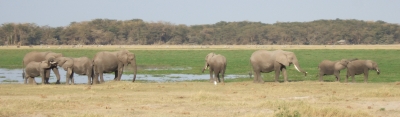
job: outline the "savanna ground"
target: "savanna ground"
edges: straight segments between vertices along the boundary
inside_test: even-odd
[[[185,74],[199,74],[204,64],[204,58],[207,53],[212,52],[225,55],[228,61],[227,74],[246,74],[250,71],[249,58],[252,52],[258,49],[282,49],[294,52],[299,60],[300,66],[309,73],[308,77],[298,72],[292,67],[288,68],[289,83],[273,83],[273,73],[263,73],[263,79],[268,82],[264,84],[254,84],[250,78],[239,78],[227,81],[225,85],[214,85],[205,81],[168,82],[160,83],[141,81],[132,82],[128,81],[115,82],[111,81],[98,85],[89,86],[82,84],[72,86],[58,85],[28,85],[8,83],[0,84],[0,116],[246,116],[293,116],[335,116],[339,117],[348,116],[380,116],[384,117],[400,115],[400,86],[398,69],[400,69],[399,45],[364,45],[360,46],[352,45],[345,46],[339,45],[333,46],[329,45],[303,46],[292,45],[282,46],[224,46],[172,46],[163,45],[159,46],[85,46],[78,48],[73,48],[69,46],[36,46],[32,48],[24,46],[20,48],[12,47],[0,47],[0,68],[21,68],[21,61],[24,55],[31,51],[49,51],[60,52],[67,56],[76,57],[85,56],[92,58],[96,52],[106,50],[114,51],[124,48],[136,54],[139,67],[138,74],[168,74],[172,73]],[[377,62],[381,70],[381,74],[377,76],[375,71],[370,71],[369,83],[363,83],[362,75],[356,76],[356,83],[344,83],[346,70],[341,71],[341,82],[334,82],[334,76],[324,76],[325,82],[317,82],[317,64],[325,59],[338,60],[343,58],[371,59]],[[150,68],[169,68],[172,67],[187,67],[192,69],[178,70],[159,70],[149,71],[143,69]],[[129,67],[125,70],[129,73]]]

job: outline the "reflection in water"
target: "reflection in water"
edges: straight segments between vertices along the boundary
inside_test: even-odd
[[[178,81],[197,80],[208,80],[209,78],[209,74],[196,75],[190,74],[174,74],[158,75],[154,75],[138,74],[136,80],[140,80],[154,82],[174,82]],[[0,69],[0,83],[23,83],[22,73],[22,69]],[[87,83],[87,77],[86,75],[82,75],[74,74],[74,79],[75,83]],[[122,80],[125,80],[132,81],[133,77],[133,74],[123,74],[122,76]],[[242,77],[247,77],[249,76],[241,75],[225,75],[225,79],[232,79]],[[104,74],[104,77],[103,75],[105,81],[109,81],[114,79],[114,75],[113,73],[111,74]],[[65,82],[66,81],[65,77],[66,71],[62,70],[64,69],[59,69],[61,78],[61,82]],[[50,77],[50,81],[48,82],[52,83],[56,82],[56,78],[53,72],[51,71]],[[42,81],[40,77],[35,77],[35,81],[38,83]]]

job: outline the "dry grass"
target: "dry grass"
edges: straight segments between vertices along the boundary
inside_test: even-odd
[[[299,82],[254,84],[251,82],[238,82],[215,86],[210,83],[204,82],[149,83],[114,82],[113,81],[91,86],[83,85],[68,86],[62,85],[40,85],[36,86],[19,84],[0,84],[0,116],[86,116],[90,117],[105,116],[180,116],[239,116],[243,117],[258,116],[316,116],[343,117],[350,116],[354,117],[383,116],[396,116],[400,115],[400,83],[348,83],[326,82],[322,83],[318,82]]]
[[[117,49],[140,50],[163,50],[167,49],[171,50],[202,49],[228,49],[232,50],[243,49],[400,49],[400,45],[396,44],[392,44],[394,45],[85,45],[81,46],[65,45],[52,45],[46,46],[48,45],[40,46],[32,46],[32,48],[33,49],[108,49],[106,50],[113,49]],[[15,46],[0,46],[0,49],[17,49],[17,47]],[[23,49],[27,49],[31,48],[31,47],[27,46],[22,46],[19,48]]]

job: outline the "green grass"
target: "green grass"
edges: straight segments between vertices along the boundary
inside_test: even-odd
[[[251,55],[255,50],[129,50],[136,54],[138,67],[138,74],[202,74],[201,71],[204,66],[204,59],[207,54],[211,52],[224,55],[227,59],[227,67],[226,74],[248,74],[251,70],[249,59]],[[316,80],[318,79],[316,75],[318,71],[317,67],[320,62],[325,59],[332,60],[339,60],[343,58],[348,58],[369,59],[377,62],[382,73],[378,76],[375,71],[370,71],[369,76],[369,82],[393,82],[398,81],[398,77],[400,74],[397,72],[400,68],[400,57],[398,57],[400,50],[326,50],[320,49],[318,50],[289,50],[296,54],[300,64],[300,67],[310,73],[306,76],[296,71],[293,66],[288,67],[288,79],[291,81]],[[0,57],[0,68],[22,68],[22,59],[25,54],[34,50],[32,49],[9,49],[5,50],[0,50],[2,57]],[[59,49],[55,50],[46,50],[50,51],[62,53],[66,56],[71,57],[80,57],[85,56],[91,58],[98,52],[104,50],[74,49]],[[172,70],[143,70],[149,66],[156,67],[190,68],[192,69]],[[274,81],[273,73],[264,73],[263,76],[265,81],[270,82]],[[324,81],[334,81],[334,76],[324,76]],[[341,70],[341,81],[344,82],[346,70]],[[363,75],[359,75],[355,78],[357,82],[363,82]],[[123,71],[130,73],[129,68]],[[206,70],[204,74],[209,74]],[[284,78],[280,78],[281,82]],[[45,50],[37,50],[40,51],[47,51]]]

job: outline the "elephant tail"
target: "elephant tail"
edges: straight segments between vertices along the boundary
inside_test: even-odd
[[[22,67],[23,73],[22,74],[22,78],[25,79],[25,70],[24,61],[22,61],[22,65],[23,69]]]
[[[248,74],[249,74],[251,80],[252,77],[252,73],[253,69],[251,62],[251,60],[249,60],[250,68],[250,70]]]

